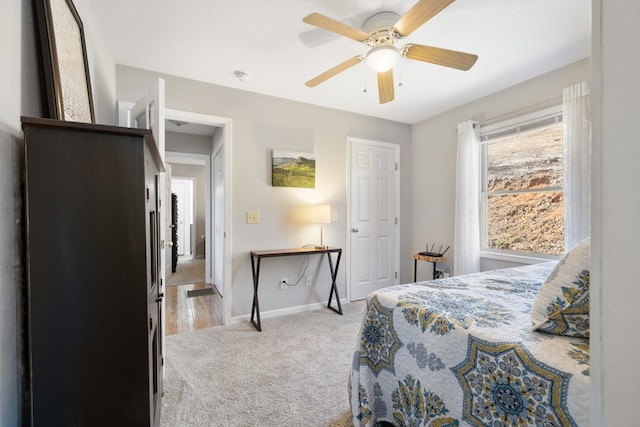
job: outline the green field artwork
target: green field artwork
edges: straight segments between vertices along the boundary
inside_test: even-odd
[[[315,155],[312,153],[305,153],[280,150],[273,150],[272,155],[272,186],[284,187],[315,188]]]

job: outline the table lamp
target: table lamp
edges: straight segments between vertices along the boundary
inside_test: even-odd
[[[323,244],[323,228],[322,224],[331,223],[331,206],[327,204],[328,205],[320,205],[312,206],[312,210],[311,215],[312,219],[312,223],[316,224],[320,224],[320,233],[321,239],[320,246],[316,246],[317,249],[325,249],[328,247]]]

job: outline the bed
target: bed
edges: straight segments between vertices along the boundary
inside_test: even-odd
[[[367,297],[367,304],[354,354],[349,386],[353,426],[393,425],[398,426],[589,426],[588,268],[567,261],[566,257],[559,261],[390,287],[374,292]],[[553,322],[534,331],[532,325],[534,308],[550,315],[552,305],[567,309],[562,315],[561,322],[570,319],[560,328]],[[550,301],[540,301],[543,287],[548,292],[550,283],[570,267],[572,279],[544,297]]]

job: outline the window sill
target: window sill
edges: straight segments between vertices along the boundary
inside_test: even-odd
[[[480,258],[497,260],[510,262],[524,264],[534,264],[551,261],[557,261],[562,257],[550,255],[525,255],[506,253],[501,253],[486,251],[480,251]]]

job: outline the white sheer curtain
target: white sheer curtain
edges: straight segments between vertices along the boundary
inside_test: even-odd
[[[585,82],[563,89],[564,151],[564,189],[565,251],[590,235],[591,144],[591,121],[590,90],[589,85]]]
[[[454,262],[453,269],[455,275],[467,274],[480,271],[479,242],[479,229],[480,225],[479,216],[480,174],[480,153],[479,130],[474,128],[474,122],[469,121],[458,124],[457,157],[456,199],[455,210],[454,253]]]

